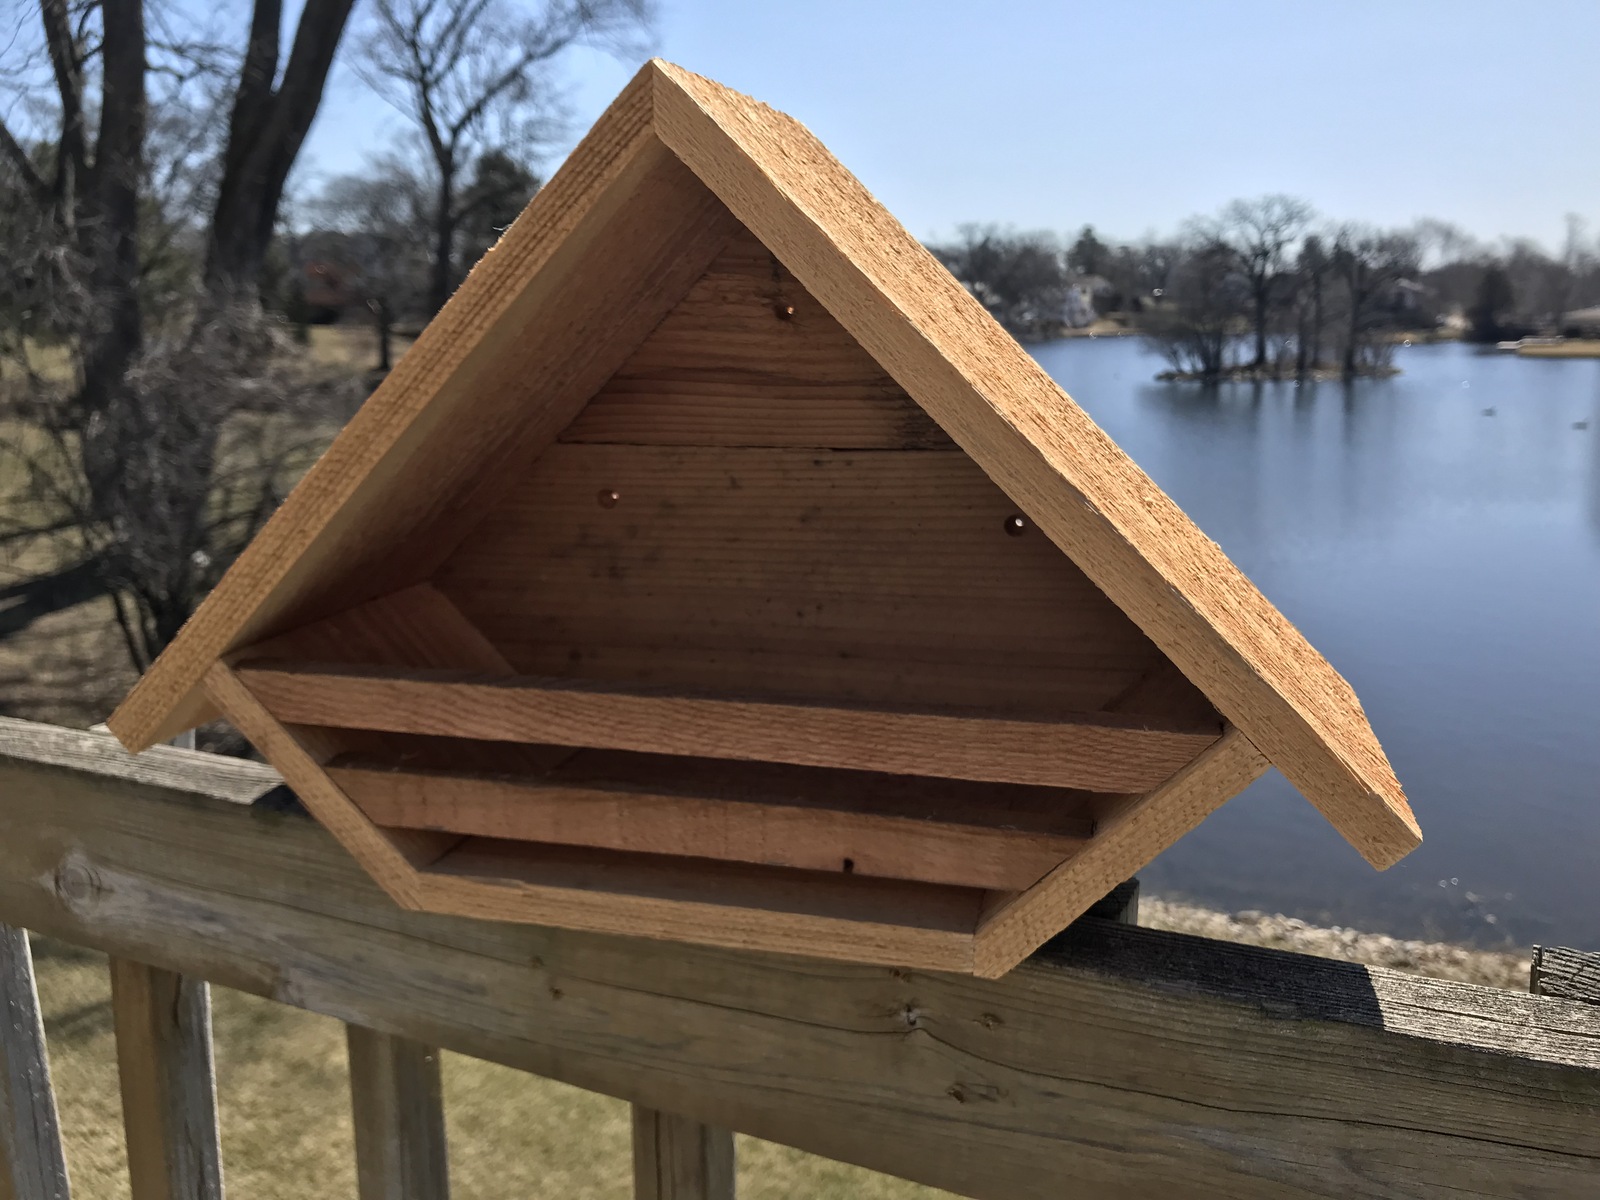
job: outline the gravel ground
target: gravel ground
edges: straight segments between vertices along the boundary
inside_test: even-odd
[[[1531,953],[1481,950],[1462,946],[1401,939],[1337,927],[1323,929],[1296,918],[1250,911],[1230,915],[1177,901],[1142,895],[1139,900],[1139,924],[1153,928],[1391,968],[1420,975],[1524,991],[1528,989]]]

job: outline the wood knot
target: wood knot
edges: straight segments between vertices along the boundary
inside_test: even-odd
[[[94,907],[105,889],[98,872],[75,852],[66,857],[58,866],[53,877],[53,891],[68,909],[76,913]]]

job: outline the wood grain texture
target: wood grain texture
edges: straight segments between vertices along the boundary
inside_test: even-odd
[[[981,977],[998,978],[1170,845],[1191,831],[1207,816],[1259,777],[1270,764],[1239,730],[1229,728],[1220,741],[1169,780],[1143,796],[1129,797],[1098,824],[1093,839],[1030,889],[1010,897],[999,897],[978,927],[973,970]]]
[[[523,673],[768,695],[915,706],[982,705],[1022,715],[1095,710],[1125,691],[1162,661],[1152,643],[1038,530],[1008,537],[1004,524],[1019,509],[964,454],[557,444],[546,452],[443,568],[436,583]]]
[[[0,1200],[69,1200],[70,1190],[66,1168],[27,931],[0,921]]]
[[[110,960],[112,1004],[132,1200],[222,1200],[223,1180],[217,1112],[209,986],[205,981],[115,955]]]
[[[550,442],[697,279],[737,225],[705,187],[656,140],[651,128],[653,75],[645,71],[620,95],[568,160],[478,266],[250,546],[110,720],[112,730],[135,750],[202,721],[208,712],[198,689],[211,663],[228,652],[334,610],[427,578],[440,560],[493,502],[499,488]]]
[[[1082,846],[1094,828],[1087,797],[1062,789],[1007,788],[940,780],[658,756],[579,753],[534,778],[409,769],[356,756],[333,761],[326,770],[333,782],[377,824],[391,828],[426,829],[487,837],[714,859],[1002,890],[1025,889]]]
[[[658,59],[654,117],[659,134],[840,323],[1090,578],[1105,591],[1376,867],[1388,866],[1420,843],[1420,833],[1397,780],[1352,690],[1284,617],[898,222],[797,121],[730,90]]]
[[[689,1119],[637,1105],[632,1109],[634,1200],[735,1200],[735,1165],[733,1136],[727,1130],[711,1128]]]
[[[525,677],[496,678],[457,673],[269,661],[239,664],[238,679],[280,723],[602,748],[640,752],[756,760],[897,774],[912,774],[1113,792],[1142,791],[1165,780],[1216,741],[1221,729],[1158,727],[1141,719],[1086,713],[1071,719],[1024,721],[973,713],[913,712],[864,707],[838,708],[727,698],[624,691],[586,683]]]
[[[1044,1200],[1072,1194],[1139,1200],[1344,1200],[1356,1196],[1571,1200],[1590,1191],[1600,1162],[1600,1013],[1594,1007],[1123,926],[1080,929],[998,982],[453,919],[397,910],[318,825],[211,798],[239,766],[222,762],[179,787],[133,782],[82,733],[83,769],[30,760],[0,721],[0,918],[54,936],[622,1098],[986,1200]]]
[[[447,1200],[449,1195],[447,1146],[439,1052],[431,1047],[357,1025],[346,1025],[359,1200]]]
[[[536,922],[572,929],[912,968],[961,972],[971,970],[973,934],[986,893],[981,890],[877,878],[576,847],[469,838],[419,873],[419,906],[429,911],[499,921]]]
[[[561,441],[696,446],[780,446],[843,449],[951,449],[950,439],[752,234],[741,228],[698,281],[561,435]]]
[[[1600,1005],[1600,954],[1563,947],[1534,946],[1529,990],[1534,994]]]

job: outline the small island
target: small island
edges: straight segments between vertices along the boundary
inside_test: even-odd
[[[954,240],[929,247],[997,319],[1021,339],[1038,341],[1062,337],[1141,336],[1168,361],[1158,381],[1201,383],[1342,380],[1392,377],[1396,347],[1443,340],[1466,340],[1536,358],[1600,357],[1600,265],[1587,247],[1581,221],[1572,217],[1563,254],[1551,255],[1526,238],[1490,247],[1444,221],[1425,219],[1401,230],[1323,221],[1308,201],[1282,194],[1233,201],[1213,215],[1188,219],[1177,236],[1110,245],[1087,225],[1067,247],[1051,233],[1017,232],[984,225],[962,225]]]

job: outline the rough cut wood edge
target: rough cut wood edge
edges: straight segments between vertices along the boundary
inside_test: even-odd
[[[1188,833],[1206,817],[1260,776],[1268,767],[1267,761],[1241,731],[1230,728],[1218,743],[1167,782],[1134,800],[1103,822],[1086,846],[1025,892],[1002,900],[979,924],[974,951],[974,973],[984,978],[1001,976],[1166,848]]]
[[[635,1104],[632,1109],[634,1200],[735,1200],[735,1159],[733,1135],[726,1130],[708,1127],[692,1120]]]
[[[404,1038],[348,1024],[347,1039],[359,1200],[448,1200],[448,1155],[438,1050]]]
[[[1534,994],[1585,1002],[1594,1005],[1600,1005],[1600,954],[1563,947],[1534,946],[1529,990]]]
[[[1220,731],[1152,727],[1142,719],[1095,713],[1052,721],[997,718],[630,691],[584,682],[533,678],[484,679],[386,668],[285,662],[240,664],[239,679],[278,721],[288,724],[362,728],[398,733],[596,747],[626,751],[783,762],[796,765],[1076,788],[1110,794],[1156,787],[1217,741]]]
[[[427,911],[495,921],[547,924],[573,930],[908,968],[971,973],[974,936],[984,893],[976,890],[705,861],[663,859],[580,848],[497,842],[474,837],[419,872],[416,907]]]
[[[206,674],[204,684],[208,698],[257,749],[269,758],[305,806],[361,864],[398,904],[415,907],[418,882],[415,867],[433,860],[457,840],[448,836],[407,831],[388,832],[375,825],[333,783],[321,769],[318,753],[299,736],[275,720],[230,668],[218,661]]]
[[[110,962],[112,1004],[132,1200],[223,1200],[223,1180],[213,1060],[209,986],[206,982],[114,955]]]
[[[659,143],[650,126],[655,73],[643,70],[612,104],[558,172],[481,262],[246,550],[108,722],[125,745],[138,751],[211,716],[201,691],[201,679],[212,662],[229,651],[334,608],[426,578],[491,501],[496,488],[550,441],[688,289],[737,227],[725,208]]]
[[[27,931],[0,922],[0,1200],[69,1200],[69,1186]]]
[[[1086,816],[1079,831],[1015,824],[1004,812],[988,815],[975,804],[969,821],[827,806],[825,795],[804,804],[777,799],[699,795],[664,780],[658,788],[552,778],[511,779],[353,763],[325,767],[330,779],[375,823],[386,828],[426,829],[477,836],[727,860],[1000,890],[1023,890],[1084,844],[1093,828]]]
[[[457,920],[398,911],[317,825],[206,797],[217,786],[200,773],[181,790],[129,782],[121,765],[86,750],[83,770],[37,762],[0,721],[0,918],[57,937],[721,1126],[987,1200],[1041,1200],[1072,1194],[1204,1200],[1345,1200],[1352,1196],[1551,1198],[1587,1195],[1600,1165],[1600,1012],[1586,1005],[1124,926],[1081,927],[997,982]]]
[[[661,137],[938,423],[1296,785],[1373,865],[1386,868],[1419,844],[1421,831],[1351,688],[1237,568],[941,266],[800,123],[749,98],[656,59],[655,123]]]

